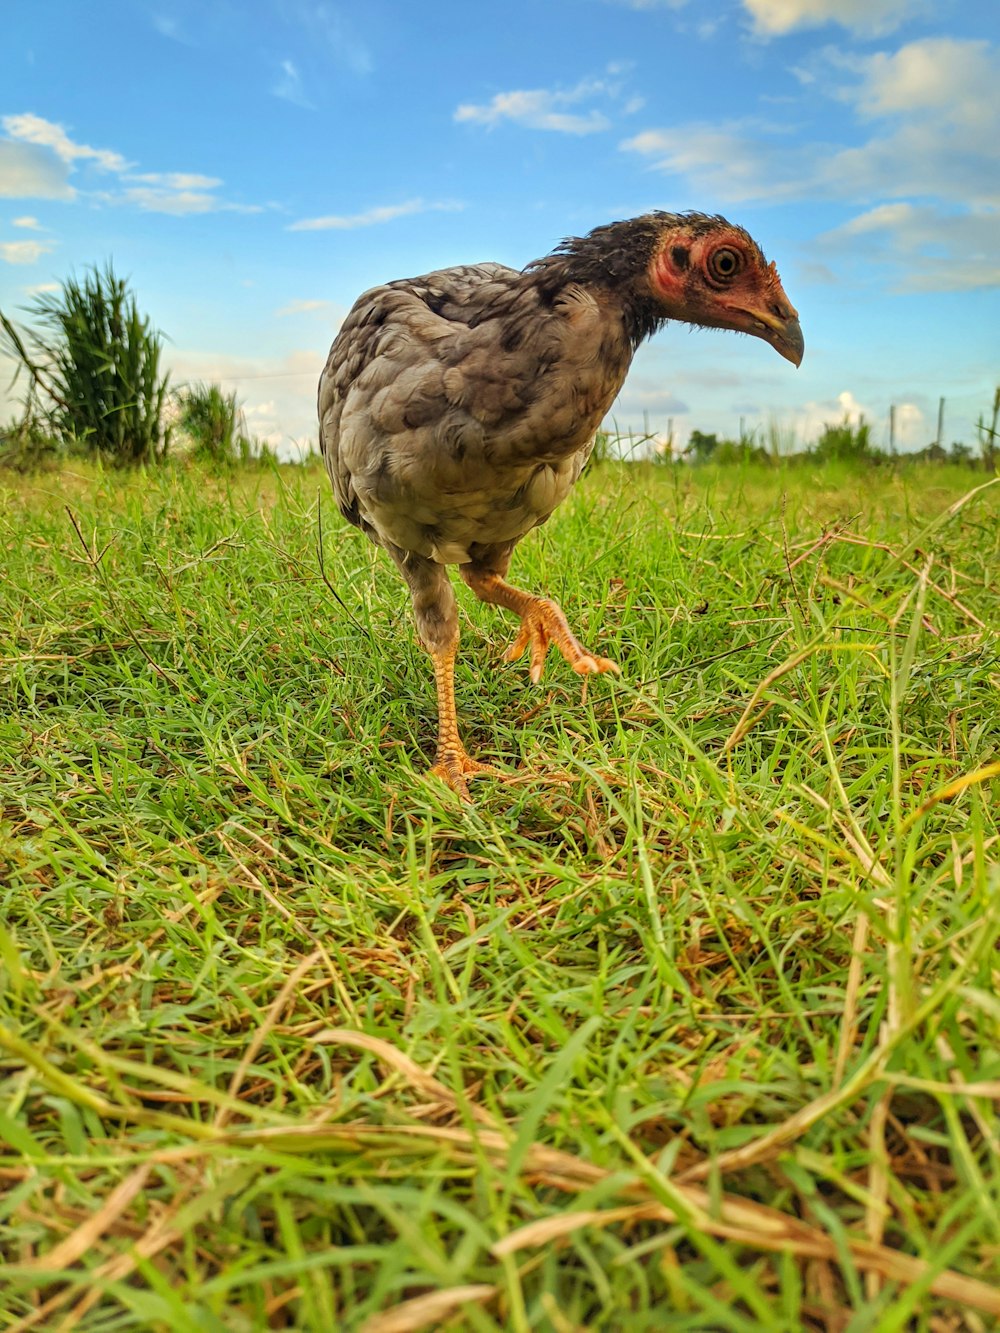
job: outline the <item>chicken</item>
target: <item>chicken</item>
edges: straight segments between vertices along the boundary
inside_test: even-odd
[[[409,588],[417,631],[434,664],[438,703],[437,755],[431,771],[467,800],[469,780],[484,774],[505,775],[469,756],[460,738],[454,694],[454,666],[459,640],[456,601],[447,566],[456,564],[464,581],[482,601],[511,610],[522,622],[506,659],[530,652],[530,678],[537,684],[551,643],[578,674],[618,671],[616,664],[581,647],[555,602],[511,586],[505,579],[515,544],[549,517],[581,475],[601,422],[618,394],[638,345],[668,320],[759,336],[797,367],[804,353],[801,328],[776,271],[747,232],[714,215],[655,213],[599,227],[518,271],[493,263],[454,267],[375,287],[358,298],[331,347],[318,392],[321,448],[341,513],[390,554]]]

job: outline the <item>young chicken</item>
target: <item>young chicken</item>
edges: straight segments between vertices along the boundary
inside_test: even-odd
[[[753,334],[798,367],[804,348],[800,325],[776,271],[747,232],[715,215],[655,213],[599,227],[582,238],[571,238],[520,272],[492,263],[455,267],[378,286],[359,297],[334,341],[318,386],[321,450],[343,515],[389,553],[409,587],[418,634],[434,663],[439,721],[435,773],[467,800],[469,779],[498,771],[471,758],[460,739],[454,696],[454,665],[459,639],[456,599],[446,566],[455,565],[479,599],[515,612],[522,625],[506,656],[509,661],[530,650],[530,678],[537,683],[551,642],[578,674],[618,671],[614,663],[581,647],[556,603],[508,584],[506,574],[516,542],[548,518],[580,476],[598,429],[620,389],[638,345],[668,320]]]

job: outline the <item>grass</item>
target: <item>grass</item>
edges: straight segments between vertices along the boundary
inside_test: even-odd
[[[470,751],[524,774],[518,783],[477,782],[470,808],[425,775],[435,740],[430,664],[413,639],[403,587],[386,559],[340,523],[319,470],[286,468],[220,478],[184,468],[4,479],[0,497],[0,1189],[0,1328],[209,1330],[608,1329],[988,1329],[1000,1312],[1000,1007],[998,1003],[1000,714],[998,490],[945,467],[929,472],[631,468],[604,464],[517,554],[515,581],[558,598],[584,644],[618,659],[624,675],[581,681],[552,659],[540,690],[499,658],[513,626],[464,592],[458,702]],[[316,561],[317,496],[326,510],[325,570],[350,614],[330,597]]]

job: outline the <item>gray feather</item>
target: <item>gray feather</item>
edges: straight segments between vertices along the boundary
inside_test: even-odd
[[[332,346],[318,389],[322,450],[342,512],[380,544],[445,564],[469,562],[472,548],[512,544],[549,517],[580,475],[597,429],[621,386],[633,353],[618,300],[570,282],[553,298],[541,289],[535,276],[490,263],[449,269],[371,289],[358,299]]]

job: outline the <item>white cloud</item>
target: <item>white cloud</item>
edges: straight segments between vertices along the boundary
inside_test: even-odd
[[[921,408],[915,404],[907,402],[894,404],[894,443],[896,448],[904,450],[923,447],[933,438],[928,426],[927,418]]]
[[[431,211],[450,211],[462,209],[463,205],[455,201],[427,202],[417,198],[399,204],[375,207],[362,213],[351,215],[330,215],[300,220],[292,224],[286,229],[293,231],[338,230],[351,230],[385,223],[400,217]]]
[[[981,207],[1000,205],[1000,115],[995,126],[975,134],[943,117],[911,118],[884,133],[875,133],[855,146],[819,142],[791,143],[784,126],[772,126],[751,118],[736,122],[683,124],[667,129],[650,129],[623,141],[620,149],[646,157],[653,169],[688,179],[695,190],[726,202],[827,198],[863,201],[888,198],[936,196]]]
[[[857,98],[860,111],[871,117],[929,112],[934,118],[975,131],[995,128],[1000,117],[996,96],[997,54],[987,41],[944,38],[929,38],[909,43],[893,53],[877,53],[865,59],[845,63],[863,75],[860,87],[847,93]]]
[[[811,440],[828,424],[838,424],[845,421],[852,426],[857,426],[866,420],[870,423],[873,418],[871,409],[858,401],[853,392],[846,390],[841,392],[833,398],[819,402],[809,402],[801,409],[797,421],[800,436],[807,440]]]
[[[223,183],[221,179],[194,173],[131,173],[123,179],[130,181],[136,181],[171,190],[213,190]]]
[[[68,183],[69,167],[46,149],[32,145],[0,139],[0,197],[70,199],[75,196],[75,191]]]
[[[859,401],[852,391],[844,390],[832,398],[821,401],[811,401],[788,414],[780,414],[776,423],[794,437],[797,446],[814,443],[827,425],[837,425],[844,422],[856,428],[863,422],[869,424],[873,444],[878,448],[889,449],[889,425],[888,410],[880,412]],[[911,402],[902,402],[894,404],[894,443],[897,450],[904,451],[921,447],[927,444],[929,436],[926,416],[919,406]]]
[[[495,95],[487,105],[462,104],[454,112],[456,122],[469,122],[494,127],[505,120],[526,128],[582,135],[608,130],[611,124],[609,117],[598,108],[576,111],[567,109],[589,101],[617,102],[623,95],[622,77],[631,66],[613,61],[606,69],[607,78],[586,79],[569,89],[559,90],[537,89],[502,92]],[[625,114],[633,114],[642,104],[642,100],[634,97],[627,100],[624,109]]]
[[[238,204],[222,200],[214,191],[223,183],[220,179],[195,173],[155,173],[131,174],[122,176],[123,188],[120,192],[107,192],[101,196],[107,203],[132,205],[144,211],[179,216],[221,212],[259,213],[263,211],[263,206]]]
[[[191,172],[134,172],[124,156],[110,149],[97,149],[73,141],[62,126],[30,113],[5,116],[1,124],[10,137],[0,141],[0,196],[75,199],[78,193],[68,182],[68,175],[84,162],[116,177],[122,188],[89,193],[91,201],[131,205],[142,210],[180,216],[218,211],[261,212],[262,207],[225,202],[213,192],[223,183],[219,178]]]
[[[894,287],[901,291],[968,290],[1000,286],[1000,212],[990,209],[975,209],[949,213],[933,206],[899,202],[880,205],[859,215],[821,238],[825,246],[848,256],[856,249],[858,237],[864,240],[868,254],[886,263],[895,274]]]
[[[815,27],[834,22],[859,33],[879,34],[894,29],[910,15],[926,11],[927,5],[920,0],[743,0],[743,4],[753,19],[756,33],[767,36],[782,35],[799,28]]]
[[[842,192],[857,198],[934,196],[975,207],[1000,206],[1000,103],[995,94],[998,49],[984,41],[936,38],[912,42],[891,53],[878,53],[866,58],[839,61],[856,80],[834,90],[837,96],[853,105],[861,118],[884,122],[887,128],[856,147],[840,149],[828,162],[829,182],[842,181],[848,188]]]
[[[120,172],[128,169],[129,164],[123,156],[111,150],[94,148],[73,141],[62,126],[30,113],[5,116],[2,121],[3,128],[11,139],[50,149],[61,161],[70,164],[80,161],[90,161],[103,171]]]
[[[688,177],[699,191],[727,201],[793,198],[802,197],[804,179],[812,171],[816,155],[816,145],[789,144],[785,128],[750,119],[718,123],[690,123],[673,128],[646,130],[622,142],[622,149],[651,159],[651,167],[669,174]]]
[[[932,197],[979,206],[1000,205],[1000,142],[978,149],[965,137],[939,125],[907,125],[888,135],[874,138],[856,148],[842,148],[832,152],[815,174],[811,183],[815,191],[829,197],[861,201],[883,198]]]
[[[54,249],[54,243],[32,240],[0,242],[0,259],[11,265],[24,265],[36,263],[40,258]]]
[[[41,230],[38,219],[33,216],[24,215],[11,220],[11,225],[15,227],[32,230]]]
[[[459,122],[472,122],[493,126],[506,119],[529,128],[576,134],[586,134],[603,131],[610,127],[610,122],[604,114],[594,109],[582,115],[557,109],[573,99],[569,94],[561,94],[544,90],[520,90],[495,95],[488,105],[462,104],[455,110],[454,119]]]
[[[622,142],[621,149],[646,157],[653,169],[687,180],[695,190],[719,201],[834,199],[868,205],[864,224],[838,230],[833,241],[853,238],[856,252],[901,269],[898,285],[907,290],[965,289],[996,284],[1000,263],[1000,102],[994,94],[998,49],[983,41],[935,38],[905,44],[896,51],[857,57],[827,48],[808,67],[795,71],[814,99],[822,92],[850,106],[856,118],[856,143],[794,142],[785,124],[748,117],[738,121],[684,124],[644,131]]]
[[[195,215],[219,211],[235,211],[260,212],[260,207],[228,204],[218,199],[215,195],[203,191],[173,190],[169,188],[141,187],[128,187],[119,194],[103,196],[108,203],[133,205],[143,211],[159,213],[175,216]]]

